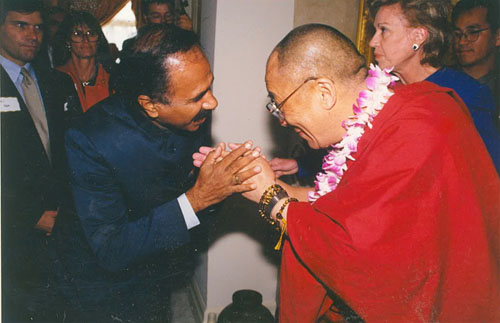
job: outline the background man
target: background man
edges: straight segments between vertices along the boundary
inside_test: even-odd
[[[43,15],[45,35],[41,53],[39,54],[45,56],[44,58],[47,59],[51,67],[54,68],[53,55],[53,48],[51,43],[60,25],[65,18],[67,13],[63,8],[55,6],[44,8]]]
[[[57,308],[52,304],[53,298],[49,289],[52,285],[49,281],[49,262],[48,234],[52,231],[57,213],[63,199],[65,183],[62,173],[63,145],[63,109],[79,103],[70,79],[60,72],[50,72],[48,67],[33,62],[39,51],[43,36],[42,27],[41,7],[38,1],[1,0],[0,7],[1,121],[1,161],[2,195],[1,199],[2,229],[2,315],[4,322],[23,321],[56,320],[53,314]]]
[[[192,22],[188,16],[184,14],[178,15],[175,10],[174,0],[142,0],[141,4],[144,20],[146,25],[155,24],[174,24],[181,28],[188,30],[192,30]],[[135,36],[124,41],[122,45],[122,56],[130,51],[136,38]]]
[[[496,100],[497,110],[497,116],[500,103],[500,74],[498,58],[498,49],[500,46],[500,35],[499,4],[498,0],[460,0],[454,8],[452,14],[452,22],[454,26],[454,35],[453,46],[455,54],[457,58],[459,67],[466,73],[489,87]]]
[[[86,113],[67,133],[67,152],[78,219],[66,217],[67,222],[61,222],[59,241],[64,289],[76,312],[69,316],[72,320],[90,322],[108,322],[113,319],[128,322],[168,321],[168,298],[173,274],[182,270],[182,263],[173,261],[170,253],[188,243],[190,239],[189,229],[199,225],[198,213],[234,193],[250,189],[251,185],[241,185],[242,181],[256,173],[253,169],[234,175],[259,154],[250,153],[239,159],[249,148],[243,146],[223,162],[215,163],[213,157],[196,179],[190,156],[209,140],[207,119],[218,104],[211,91],[213,76],[208,62],[200,47],[195,34],[172,25],[157,25],[146,26],[137,38],[132,53],[120,63],[118,73],[113,76],[117,94],[101,102]],[[78,229],[83,229],[85,236],[78,235]]]

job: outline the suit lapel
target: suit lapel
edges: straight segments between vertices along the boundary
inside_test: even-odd
[[[1,96],[8,97],[16,97],[19,103],[21,111],[17,112],[5,112],[8,113],[18,113],[22,114],[24,118],[29,120],[31,127],[30,131],[36,133],[36,137],[39,145],[43,148],[42,142],[39,136],[28,109],[22,97],[7,73],[0,64],[1,72]],[[47,114],[49,130],[49,137],[51,132],[51,123]],[[42,100],[45,106],[46,104],[42,93]],[[45,157],[48,162],[48,156],[44,153]],[[45,152],[45,149],[41,149],[44,151]],[[40,83],[40,80],[37,81]],[[38,80],[38,73],[37,78]],[[48,109],[45,107],[46,110]]]

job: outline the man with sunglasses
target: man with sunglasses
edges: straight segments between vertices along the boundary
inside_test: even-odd
[[[48,64],[41,64],[35,61],[43,38],[41,8],[39,1],[31,0],[1,0],[0,5],[1,20],[0,25],[1,102],[1,159],[2,282],[2,322],[21,322],[56,321],[54,300],[51,281],[49,237],[55,222],[67,188],[62,174],[63,154],[64,109],[79,102],[69,77],[57,71],[50,71]]]
[[[498,49],[500,46],[500,34],[499,9],[497,0],[463,0],[458,2],[453,11],[452,16],[452,22],[454,27],[453,38],[453,47],[458,63],[460,69],[483,84],[487,85],[490,89],[495,98],[497,107],[497,117],[500,103],[500,74],[498,58]]]

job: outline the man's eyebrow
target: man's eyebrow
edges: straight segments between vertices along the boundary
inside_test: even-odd
[[[25,21],[11,20],[10,23],[13,24],[18,24],[29,25],[29,23]]]
[[[464,30],[473,29],[478,29],[482,27],[481,24],[475,23],[477,24],[473,24],[465,26]],[[461,31],[462,29],[457,26],[454,26],[454,30],[456,30]]]
[[[466,29],[478,29],[482,27],[481,24],[473,24],[466,26],[465,30]]]
[[[189,99],[188,102],[189,103],[197,102],[198,101],[202,99],[205,94],[209,91],[213,84],[214,80],[213,78],[212,81],[209,86],[209,87],[193,98]]]

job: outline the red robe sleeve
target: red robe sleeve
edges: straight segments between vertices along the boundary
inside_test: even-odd
[[[283,322],[313,322],[323,315],[336,317],[338,308],[330,307],[332,300],[325,294],[328,289],[366,321],[410,322],[415,321],[500,321],[499,255],[500,207],[500,182],[492,162],[469,116],[451,91],[425,82],[402,87],[389,101],[376,118],[372,129],[367,131],[358,144],[358,150],[336,190],[320,198],[312,205],[308,203],[291,203],[288,210],[288,241],[284,248],[281,273],[280,318]]]

